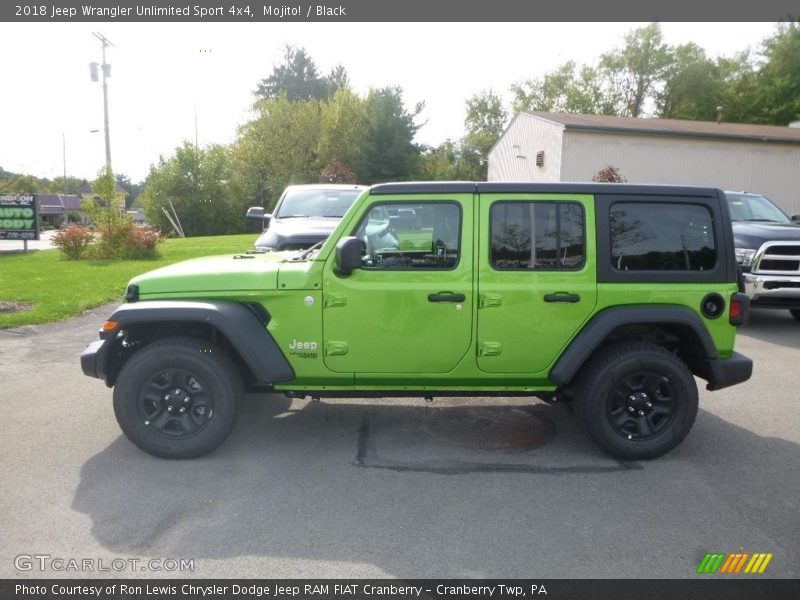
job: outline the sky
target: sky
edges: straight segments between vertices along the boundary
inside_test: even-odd
[[[67,175],[92,180],[105,162],[101,84],[91,82],[88,63],[101,61],[101,45],[91,32],[100,32],[115,45],[108,49],[110,142],[113,170],[143,181],[160,156],[169,157],[184,140],[225,144],[234,141],[238,126],[249,120],[257,81],[269,76],[282,57],[286,43],[306,49],[323,74],[339,63],[346,67],[353,89],[363,95],[372,87],[401,85],[408,109],[424,100],[426,106],[420,118],[427,122],[417,133],[416,142],[434,145],[464,135],[465,100],[483,89],[493,89],[511,105],[511,83],[538,77],[569,60],[591,65],[603,53],[623,45],[623,35],[644,23],[94,23],[0,23],[0,60],[4,84],[0,93],[0,167],[8,171],[52,178],[63,176],[65,157]],[[672,46],[692,41],[704,48],[710,57],[727,56],[749,48],[756,51],[761,41],[775,32],[775,23],[662,23],[663,40]]]

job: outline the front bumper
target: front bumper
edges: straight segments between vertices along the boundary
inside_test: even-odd
[[[107,380],[106,374],[107,352],[108,347],[107,340],[98,340],[93,342],[85,349],[81,355],[81,366],[84,374],[90,377]]]
[[[781,308],[800,308],[800,277],[785,275],[768,275],[749,273],[743,273],[744,292],[750,299],[753,306]]]

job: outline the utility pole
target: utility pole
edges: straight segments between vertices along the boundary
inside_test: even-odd
[[[111,164],[109,123],[107,77],[110,77],[110,69],[111,65],[106,62],[106,48],[109,46],[115,46],[106,37],[96,31],[92,33],[102,43],[102,64],[90,63],[92,81],[97,81],[97,68],[99,65],[102,69],[102,84],[103,92],[104,114],[105,150],[106,162],[106,167],[110,170]]]

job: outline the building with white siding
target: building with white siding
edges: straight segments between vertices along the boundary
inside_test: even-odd
[[[590,181],[597,172],[609,165],[616,167],[629,183],[686,184],[760,193],[772,199],[791,215],[800,213],[800,129],[796,128],[761,125],[538,112],[524,112],[516,115],[488,156],[488,181]]]

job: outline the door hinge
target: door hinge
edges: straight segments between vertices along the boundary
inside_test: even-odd
[[[324,344],[324,356],[343,355],[347,354],[348,350],[348,343],[341,341],[329,341]]]
[[[324,295],[324,300],[323,304],[324,308],[333,307],[338,307],[345,306],[347,303],[346,296],[343,294],[336,294],[328,293]]]
[[[478,349],[478,356],[484,357],[485,356],[497,356],[501,354],[501,344],[496,342],[480,342]]]
[[[497,307],[502,305],[502,296],[498,294],[479,294],[479,308]]]

